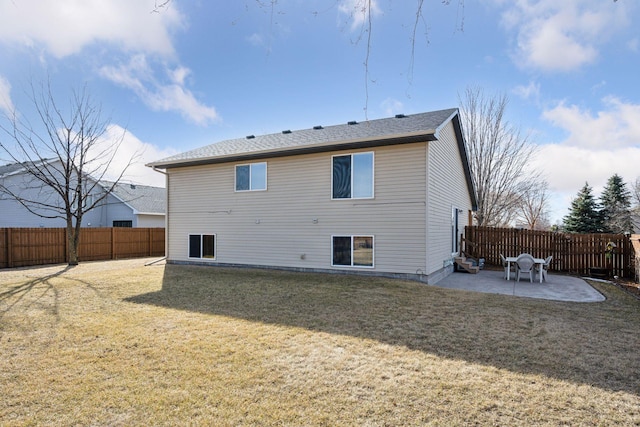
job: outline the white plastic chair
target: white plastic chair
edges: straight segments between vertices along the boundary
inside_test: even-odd
[[[503,266],[505,275],[505,279],[508,280],[510,279],[511,272],[511,268],[505,257],[501,254],[500,253],[500,258]]]
[[[530,282],[533,283],[533,279],[535,263],[533,256],[529,254],[520,254],[516,260],[516,280],[520,282],[520,276],[523,274],[529,274]]]
[[[551,263],[553,256],[549,256],[545,259],[545,263],[541,266],[541,270],[542,278],[545,282],[547,279],[547,273]]]

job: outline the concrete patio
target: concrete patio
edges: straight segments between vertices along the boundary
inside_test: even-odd
[[[434,285],[438,287],[488,293],[492,293],[551,300],[577,302],[600,302],[605,300],[604,296],[592,287],[583,279],[576,277],[549,273],[545,282],[534,281],[532,284],[527,277],[518,282],[513,279],[505,280],[503,271],[487,270],[482,270],[476,274],[470,274],[466,272],[455,272]]]

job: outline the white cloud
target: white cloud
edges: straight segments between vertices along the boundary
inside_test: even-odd
[[[343,0],[339,3],[338,8],[339,12],[347,17],[347,21],[352,21],[350,26],[352,31],[362,27],[368,19],[371,12],[371,16],[379,15],[381,12],[377,0]]]
[[[58,1],[20,0],[2,2],[0,17],[0,42],[16,44],[39,50],[42,45],[54,57],[60,58],[75,54],[95,42],[106,42],[125,50],[151,52],[165,56],[174,54],[174,47],[171,40],[171,31],[184,26],[184,18],[173,4],[157,13],[152,13],[157,2],[153,0],[140,1],[120,0],[62,0]]]
[[[105,46],[112,48],[117,52],[129,52],[132,58],[128,64],[119,66],[105,65],[99,67],[101,76],[135,92],[147,106],[156,111],[175,111],[196,124],[204,125],[218,118],[215,108],[200,103],[186,85],[190,69],[178,63],[171,67],[163,64],[160,73],[156,73],[147,62],[147,58],[153,58],[154,63],[176,60],[172,37],[172,32],[185,26],[185,19],[176,6],[175,0],[155,13],[158,1],[152,0],[137,1],[123,0],[63,0],[54,2],[34,0],[22,0],[18,2],[4,1],[0,7],[0,42],[32,48],[40,55],[44,53],[59,59],[87,51],[91,48],[98,52],[97,63],[106,64],[114,57],[101,49]],[[162,78],[157,78],[155,74],[164,74]]]
[[[633,183],[640,175],[640,104],[630,104],[613,97],[603,99],[603,109],[595,113],[576,106],[562,103],[551,109],[544,111],[543,116],[555,126],[568,132],[566,139],[556,144],[543,145],[531,163],[531,167],[541,172],[555,194],[551,215],[556,221],[566,215],[571,201],[586,182],[592,186],[596,197],[600,195],[609,177],[617,173],[629,184]]]
[[[602,192],[607,180],[615,174],[620,175],[629,187],[640,175],[637,165],[640,164],[640,147],[630,147],[615,149],[606,149],[594,150],[585,148],[558,144],[542,145],[531,166],[542,172],[549,185],[550,189],[553,193],[553,199],[550,213],[553,224],[567,214],[571,201],[587,181],[593,189],[593,194],[597,199]]]
[[[164,70],[170,81],[165,83],[158,80],[145,55],[139,54],[132,57],[128,64],[117,66],[105,66],[101,68],[100,73],[103,77],[115,83],[134,91],[146,105],[155,111],[176,111],[189,120],[201,126],[220,119],[214,107],[207,106],[197,100],[194,94],[185,87],[185,77],[191,73],[188,68],[180,66],[175,69],[168,69]]]
[[[526,100],[531,99],[537,100],[540,95],[540,84],[532,81],[526,86],[520,85],[515,87],[512,92],[521,98]]]
[[[502,23],[509,30],[515,32],[517,38],[515,60],[522,67],[531,67],[548,71],[570,71],[594,62],[598,59],[600,49],[616,30],[628,26],[626,7],[622,2],[595,0],[522,0],[515,2],[495,2],[506,8],[502,15]]]
[[[255,33],[254,33],[249,36],[246,39],[250,44],[257,47],[261,47],[265,45],[266,44],[264,38],[261,34]]]
[[[394,114],[402,113],[404,108],[404,104],[400,101],[396,99],[391,98],[387,98],[380,104],[386,115],[391,116],[396,115]]]
[[[0,110],[7,114],[11,114],[14,110],[14,105],[12,101],[10,93],[11,89],[10,83],[2,76],[0,76]]]
[[[108,149],[112,148],[115,141],[119,141],[124,134],[122,142],[112,163],[106,173],[103,179],[110,180],[116,180],[122,171],[133,158],[134,160],[127,169],[122,179],[126,182],[163,187],[165,186],[165,176],[144,165],[147,163],[176,154],[176,150],[170,149],[160,149],[156,146],[142,141],[119,125],[112,124],[108,126],[107,131],[100,140],[95,153],[99,152],[103,149]]]
[[[595,114],[590,111],[581,109],[575,105],[566,106],[563,102],[551,109],[543,112],[543,117],[557,127],[561,128],[568,132],[569,136],[563,144],[572,146],[597,149],[604,147],[610,149],[628,147],[637,147],[640,142],[640,104],[634,104],[626,103],[614,97],[608,97],[602,100],[606,109]]]
[[[617,173],[623,177],[628,182],[633,182],[640,174],[637,166],[640,162],[640,147],[629,147],[614,149],[602,149],[596,150],[580,147],[555,144],[541,146],[535,161],[535,167],[543,172],[552,189],[561,192],[568,192],[574,195],[587,182],[596,189],[604,186],[608,178]]]

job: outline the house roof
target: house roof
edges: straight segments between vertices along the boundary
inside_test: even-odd
[[[21,163],[11,163],[13,164],[1,165],[0,166],[0,177],[11,174],[20,170],[24,168],[24,165]]]
[[[290,131],[286,130],[279,133],[246,137],[222,141],[147,164],[147,166],[165,169],[175,167],[231,161],[242,159],[252,159],[326,151],[339,148],[350,148],[362,146],[388,145],[437,139],[436,134],[439,128],[457,114],[457,108],[410,115],[398,115],[394,117],[360,122],[350,122],[346,124],[322,127],[318,126],[308,129]]]
[[[3,177],[23,172],[28,168],[35,168],[48,163],[55,161],[55,159],[41,159],[36,162],[28,161],[30,162],[20,162],[12,163],[4,165],[0,165],[0,177]]]
[[[166,192],[165,188],[125,183],[119,182],[112,189],[111,194],[131,208],[135,214],[165,214],[166,208]],[[14,174],[23,173],[28,165],[24,163],[12,163],[5,165],[0,165],[0,178]],[[99,184],[106,192],[113,186],[113,182],[101,180]],[[42,159],[42,163],[51,163],[56,159]],[[90,176],[88,177],[93,180]]]
[[[439,130],[449,122],[453,123],[473,209],[478,208],[469,165],[465,142],[463,137],[458,109],[453,108],[410,115],[399,114],[394,117],[329,126],[314,126],[313,128],[293,131],[285,130],[279,133],[258,136],[252,135],[241,138],[225,140],[150,163],[146,166],[162,169],[237,161],[242,161],[346,149],[431,141],[437,140]]]
[[[166,208],[166,189],[164,188],[119,182],[113,188],[111,194],[132,208],[135,214],[165,214]],[[107,190],[114,184],[111,182],[101,181],[101,186]]]

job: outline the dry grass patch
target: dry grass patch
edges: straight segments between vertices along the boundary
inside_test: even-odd
[[[86,263],[74,268],[55,267],[0,271],[0,425],[165,425],[188,424],[242,425],[517,425],[640,425],[640,390],[638,338],[640,323],[639,302],[612,285],[593,284],[608,297],[606,302],[591,304],[564,303],[440,289],[411,282],[338,275],[319,275],[256,270],[237,270],[169,265],[144,266],[144,260]]]

